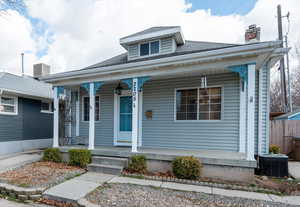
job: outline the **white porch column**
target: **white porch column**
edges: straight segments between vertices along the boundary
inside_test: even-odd
[[[138,84],[138,78],[133,78],[132,83],[132,152],[137,152],[138,136],[138,124],[139,120],[138,120],[139,102]]]
[[[240,139],[239,148],[239,152],[244,153],[246,153],[246,138],[247,134],[246,129],[246,116],[247,118],[246,110],[246,90],[247,86],[246,84],[247,82],[241,78],[240,83],[240,122],[239,135]]]
[[[93,82],[89,84],[89,105],[90,103],[89,112],[89,142],[88,149],[92,150],[94,149],[95,131],[95,97],[94,84]]]
[[[54,87],[54,115],[53,122],[54,120],[53,127],[53,147],[55,148],[59,147],[59,101],[58,86]]]
[[[247,160],[256,160],[254,159],[255,147],[255,143],[254,139],[255,135],[255,64],[249,64],[248,67],[248,79],[247,88],[248,92],[247,101]]]
[[[80,101],[79,103],[80,99],[80,89],[77,89],[79,90],[75,93],[77,94],[76,99],[76,108],[75,106],[76,110],[76,136],[79,136],[79,125],[80,119],[79,121],[80,117],[80,113],[79,115],[80,111],[80,107],[79,109],[80,105]]]

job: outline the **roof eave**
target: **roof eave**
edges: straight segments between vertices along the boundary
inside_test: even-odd
[[[272,42],[267,42],[256,44],[250,44],[246,45],[215,50],[203,52],[187,54],[183,55],[169,57],[163,58],[144,61],[138,62],[129,63],[104,67],[100,67],[95,68],[86,70],[81,70],[73,71],[66,73],[59,74],[55,74],[48,76],[42,78],[41,80],[51,83],[56,81],[60,81],[70,79],[76,76],[77,78],[81,75],[85,75],[90,74],[106,72],[113,72],[124,69],[129,68],[133,68],[137,67],[153,65],[163,63],[170,63],[174,61],[178,61],[195,58],[204,58],[206,57],[215,58],[215,56],[220,56],[232,53],[241,53],[247,51],[254,53],[259,50],[266,48],[272,48],[277,49],[276,48],[280,47],[280,41],[270,41]],[[101,72],[97,69],[102,68]]]

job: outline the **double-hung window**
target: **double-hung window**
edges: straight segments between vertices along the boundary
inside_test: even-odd
[[[0,96],[0,113],[5,114],[9,114],[16,115],[18,113],[17,110],[18,105],[17,101],[17,97],[5,96]]]
[[[140,44],[140,56],[152,55],[160,53],[159,52],[159,41],[157,40],[158,41],[154,41]]]
[[[41,105],[41,112],[44,113],[52,113],[53,111],[53,103],[51,102],[43,102],[42,100]]]
[[[184,89],[180,89],[176,90],[176,120],[221,120],[222,106],[222,92],[221,87],[214,87],[210,88],[202,88]]]
[[[90,100],[88,96],[84,96],[83,99],[83,121],[89,121],[89,112]],[[95,96],[95,121],[99,121],[100,119],[100,98],[99,96]]]

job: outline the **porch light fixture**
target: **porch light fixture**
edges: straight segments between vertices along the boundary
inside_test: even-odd
[[[201,88],[207,88],[207,80],[206,76],[202,76],[201,79],[201,85],[200,83]]]
[[[119,83],[117,87],[115,89],[115,94],[120,95],[122,94],[123,87],[122,87],[120,83]]]

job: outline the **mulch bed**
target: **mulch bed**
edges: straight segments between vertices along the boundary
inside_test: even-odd
[[[21,187],[49,187],[57,184],[62,182],[67,179],[69,179],[85,172],[85,170],[81,168],[73,166],[70,166],[64,163],[45,162],[41,161],[25,165],[16,169],[5,172],[0,174],[0,182],[11,183],[9,184],[17,185]]]

